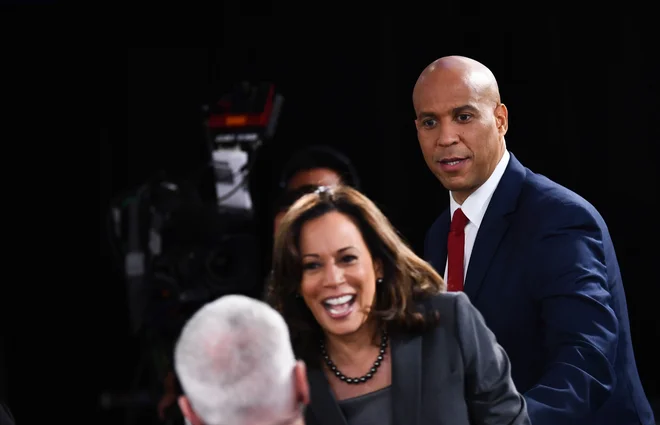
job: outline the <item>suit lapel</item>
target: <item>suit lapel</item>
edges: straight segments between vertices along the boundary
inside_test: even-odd
[[[393,425],[418,425],[421,403],[422,343],[422,336],[400,339],[393,336],[391,349],[392,361],[392,402]]]
[[[310,386],[310,397],[312,402],[309,407],[314,415],[315,420],[313,423],[320,425],[348,425],[334,396],[331,392],[330,387],[325,375],[322,370],[315,368],[308,369],[308,379]]]
[[[498,247],[510,224],[509,214],[515,210],[525,175],[525,169],[512,153],[507,168],[491,199],[487,210],[477,234],[471,255],[465,282],[465,292],[472,301],[476,299],[492,260],[496,255]]]
[[[491,216],[489,221],[485,216],[478,232],[471,255],[465,282],[464,291],[473,302],[475,300],[483,282],[486,273],[492,260],[496,256],[497,248],[509,225],[508,220],[500,216],[495,217]]]
[[[437,251],[431,252],[426,259],[443,278],[444,278],[445,269],[447,257],[447,243],[450,226],[450,214],[447,209],[441,216],[437,235],[434,235],[434,244],[437,248]]]

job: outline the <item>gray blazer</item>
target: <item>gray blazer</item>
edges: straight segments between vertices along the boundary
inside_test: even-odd
[[[484,322],[482,317],[462,291],[435,296],[427,305],[440,312],[440,323],[434,330],[421,334],[400,337],[391,335],[392,387],[392,424],[400,425],[530,425],[524,398],[517,392],[510,375],[510,365],[508,357]],[[311,393],[311,403],[308,407],[305,420],[307,425],[347,425],[322,370],[311,368],[308,373]]]

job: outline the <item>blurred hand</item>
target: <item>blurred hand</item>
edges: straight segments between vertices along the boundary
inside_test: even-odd
[[[167,411],[177,400],[177,396],[175,388],[175,379],[174,374],[171,370],[166,376],[163,383],[164,389],[164,394],[160,400],[157,407],[159,417],[163,422],[166,418]]]
[[[166,392],[161,399],[158,404],[158,415],[163,422],[166,418],[166,412],[169,407],[176,403],[177,395],[173,392]]]

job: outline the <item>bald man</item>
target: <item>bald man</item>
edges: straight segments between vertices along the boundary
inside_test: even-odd
[[[450,208],[441,214],[428,231],[425,241],[425,258],[446,278],[449,290],[464,291],[479,310],[510,357],[515,385],[526,397],[530,417],[534,425],[654,425],[653,414],[639,378],[632,346],[625,295],[614,247],[604,220],[595,208],[579,195],[524,167],[506,147],[505,138],[508,127],[508,110],[501,101],[497,82],[492,72],[480,63],[466,57],[450,56],[433,61],[421,74],[414,88],[413,101],[418,140],[428,167],[450,194]]]

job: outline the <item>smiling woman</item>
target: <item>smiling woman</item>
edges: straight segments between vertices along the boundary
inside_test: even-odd
[[[301,229],[299,245],[303,268],[300,293],[316,320],[327,333],[329,338],[337,336],[350,335],[360,331],[365,323],[372,334],[376,332],[374,320],[367,324],[369,312],[375,296],[376,281],[382,279],[382,261],[374,262],[357,226],[345,215],[333,211],[304,223]]]
[[[330,188],[322,187],[296,201],[282,219],[276,235],[273,253],[272,293],[270,300],[283,316],[289,326],[295,353],[308,364],[311,395],[311,403],[306,415],[306,424],[409,424],[422,417],[429,423],[480,424],[528,424],[525,402],[512,383],[508,358],[484,323],[482,318],[463,293],[445,293],[445,281],[400,239],[396,231],[374,203],[356,190],[344,185]],[[423,387],[429,394],[419,394]]]

